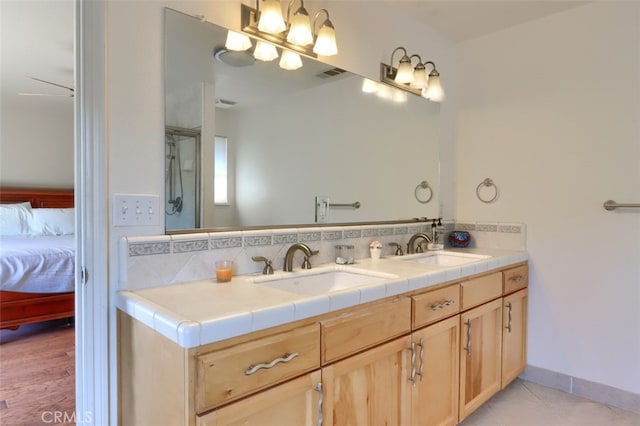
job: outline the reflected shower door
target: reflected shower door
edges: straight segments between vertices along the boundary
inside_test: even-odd
[[[165,132],[165,222],[166,230],[195,228],[200,227],[200,132],[192,130],[173,127],[166,127]]]

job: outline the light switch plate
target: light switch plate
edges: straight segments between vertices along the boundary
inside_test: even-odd
[[[113,226],[152,226],[159,225],[160,221],[159,195],[137,194],[114,194],[113,211]]]
[[[329,197],[325,196],[315,196],[315,223],[324,223],[328,222],[329,218]]]

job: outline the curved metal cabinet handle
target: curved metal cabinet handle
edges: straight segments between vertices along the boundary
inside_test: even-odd
[[[430,307],[431,311],[435,311],[452,305],[456,302],[453,300],[445,300],[445,301],[440,303],[431,305]]]
[[[512,306],[511,302],[507,302],[506,305],[506,306],[508,309],[508,322],[506,326],[504,327],[509,331],[507,332],[511,333],[512,327],[511,322],[512,324]]]
[[[467,341],[464,349],[467,353],[467,355],[471,355],[471,320],[469,319],[464,323],[467,327]]]
[[[411,345],[409,349],[411,352],[411,374],[408,380],[412,382],[415,387],[416,382],[415,379],[416,371],[415,364],[416,356],[415,343],[411,341]]]
[[[245,370],[245,375],[251,375],[255,373],[261,369],[269,369],[273,367],[279,363],[287,363],[300,355],[296,352],[289,354],[284,354],[284,356],[280,358],[277,358],[268,363],[264,363],[255,365],[250,365],[246,371]]]
[[[510,278],[511,281],[518,283],[524,281],[526,279],[524,275],[518,275]]]
[[[420,377],[420,381],[424,380],[423,379],[424,361],[424,341],[422,337],[417,345],[420,347],[420,353],[419,357],[420,365],[417,373],[416,374]]]
[[[315,390],[319,393],[319,397],[317,406],[318,412],[318,417],[317,426],[322,426],[323,422],[323,400],[324,396],[323,394],[322,383],[320,382],[316,385]]]

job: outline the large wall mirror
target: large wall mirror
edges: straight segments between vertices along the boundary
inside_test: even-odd
[[[266,62],[254,60],[251,53],[224,52],[226,29],[171,9],[165,10],[165,114],[166,118],[165,157],[165,207],[167,232],[196,228],[213,230],[302,225],[386,221],[439,216],[439,106],[417,96],[378,83],[375,94],[363,89],[364,78],[305,57],[302,68],[291,71],[281,69],[277,60]],[[430,188],[419,186],[426,181]],[[357,201],[360,208],[351,207]]]

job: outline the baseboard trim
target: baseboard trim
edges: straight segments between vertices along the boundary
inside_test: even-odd
[[[640,414],[640,394],[638,394],[598,383],[582,379],[534,366],[528,365],[524,372],[519,376],[521,379],[556,389],[601,403],[619,408]]]

